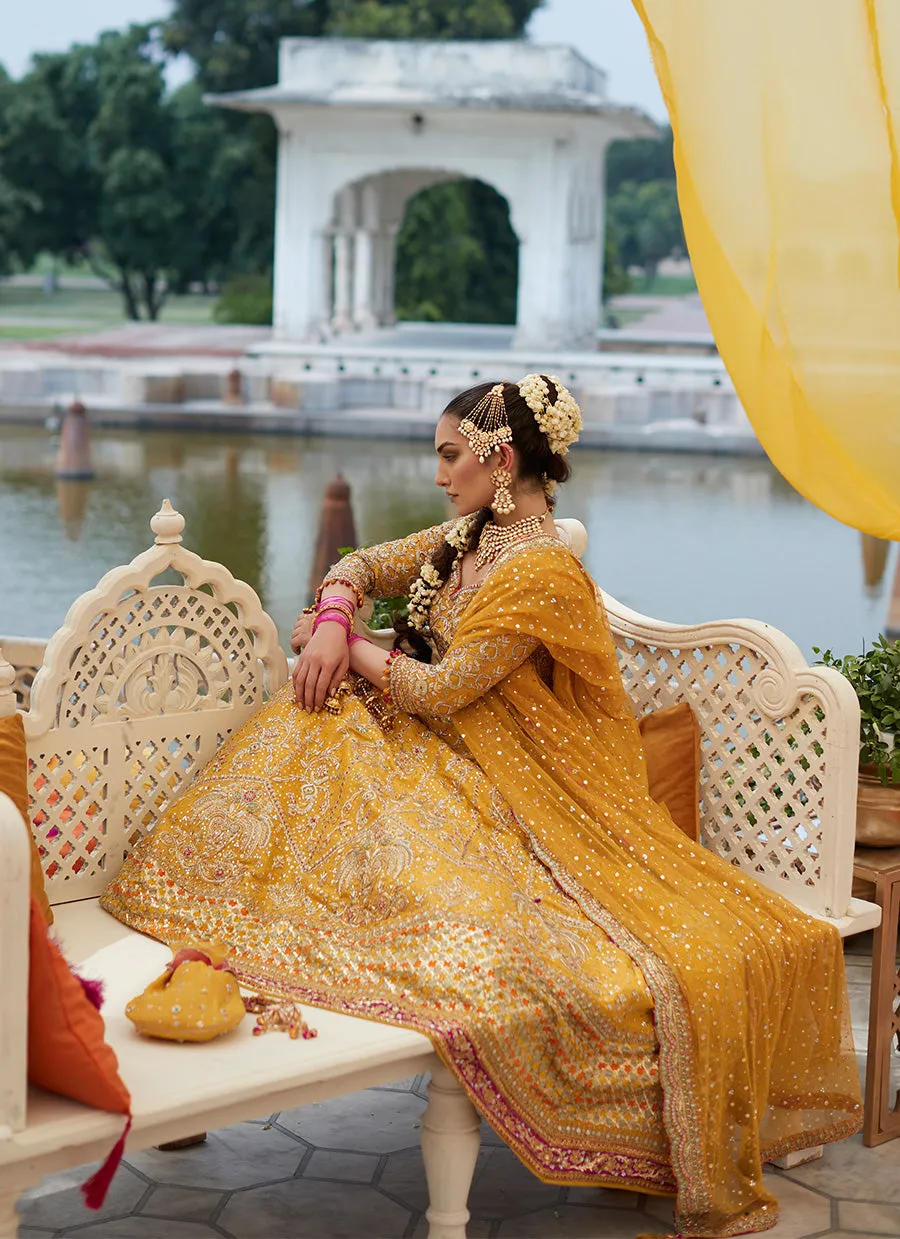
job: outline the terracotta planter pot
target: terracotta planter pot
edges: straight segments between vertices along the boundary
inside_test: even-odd
[[[900,846],[900,784],[883,785],[872,767],[861,767],[859,774],[856,831],[856,840],[859,845],[867,847],[889,847]]]

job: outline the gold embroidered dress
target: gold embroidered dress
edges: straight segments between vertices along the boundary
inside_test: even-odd
[[[428,1035],[482,1113],[529,1167],[547,1181],[677,1194],[678,1227],[689,1236],[733,1235],[774,1225],[777,1207],[761,1183],[762,1160],[854,1133],[861,1113],[839,936],[687,839],[649,796],[639,735],[593,584],[575,557],[556,539],[540,537],[512,546],[479,588],[460,589],[458,564],[431,607],[435,664],[394,659],[390,687],[398,712],[387,721],[357,693],[345,697],[340,713],[308,714],[295,705],[289,683],[228,742],[131,856],[103,897],[103,906],[127,924],[165,940],[191,935],[228,942],[244,984],[305,1002],[417,1029]],[[345,558],[334,572],[372,595],[404,594],[450,528],[446,525]]]

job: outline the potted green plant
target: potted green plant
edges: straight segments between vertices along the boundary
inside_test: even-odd
[[[859,789],[856,832],[857,842],[865,846],[900,846],[900,746],[896,743],[900,729],[900,642],[892,641],[881,634],[869,649],[858,655],[834,656],[831,651],[813,647],[822,664],[840,671],[848,680],[857,694],[861,712]]]

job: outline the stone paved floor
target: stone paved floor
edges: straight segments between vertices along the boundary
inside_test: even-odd
[[[84,1168],[47,1178],[21,1201],[20,1239],[215,1239],[423,1239],[426,1235],[424,1177],[418,1143],[426,1080],[417,1078],[211,1133],[204,1145],[177,1152],[146,1151],[130,1155],[117,1176],[104,1209],[98,1215],[83,1208],[78,1187],[89,1172]],[[668,1202],[624,1192],[546,1186],[533,1177],[487,1128],[470,1197],[469,1239],[632,1239],[641,1232],[668,1230],[672,1211]],[[900,1237],[900,1139],[867,1150],[858,1137],[827,1148],[823,1159],[784,1173],[770,1168],[768,1179],[782,1206],[782,1218],[771,1239]],[[870,965],[862,942],[847,957],[857,1049],[864,1051]]]

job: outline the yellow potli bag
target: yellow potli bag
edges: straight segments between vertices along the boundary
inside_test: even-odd
[[[125,1014],[143,1035],[178,1041],[205,1042],[231,1031],[241,1022],[246,1012],[238,984],[228,966],[226,953],[215,944],[202,944],[176,949],[172,962],[164,973],[153,981],[143,992],[127,1004]]]

